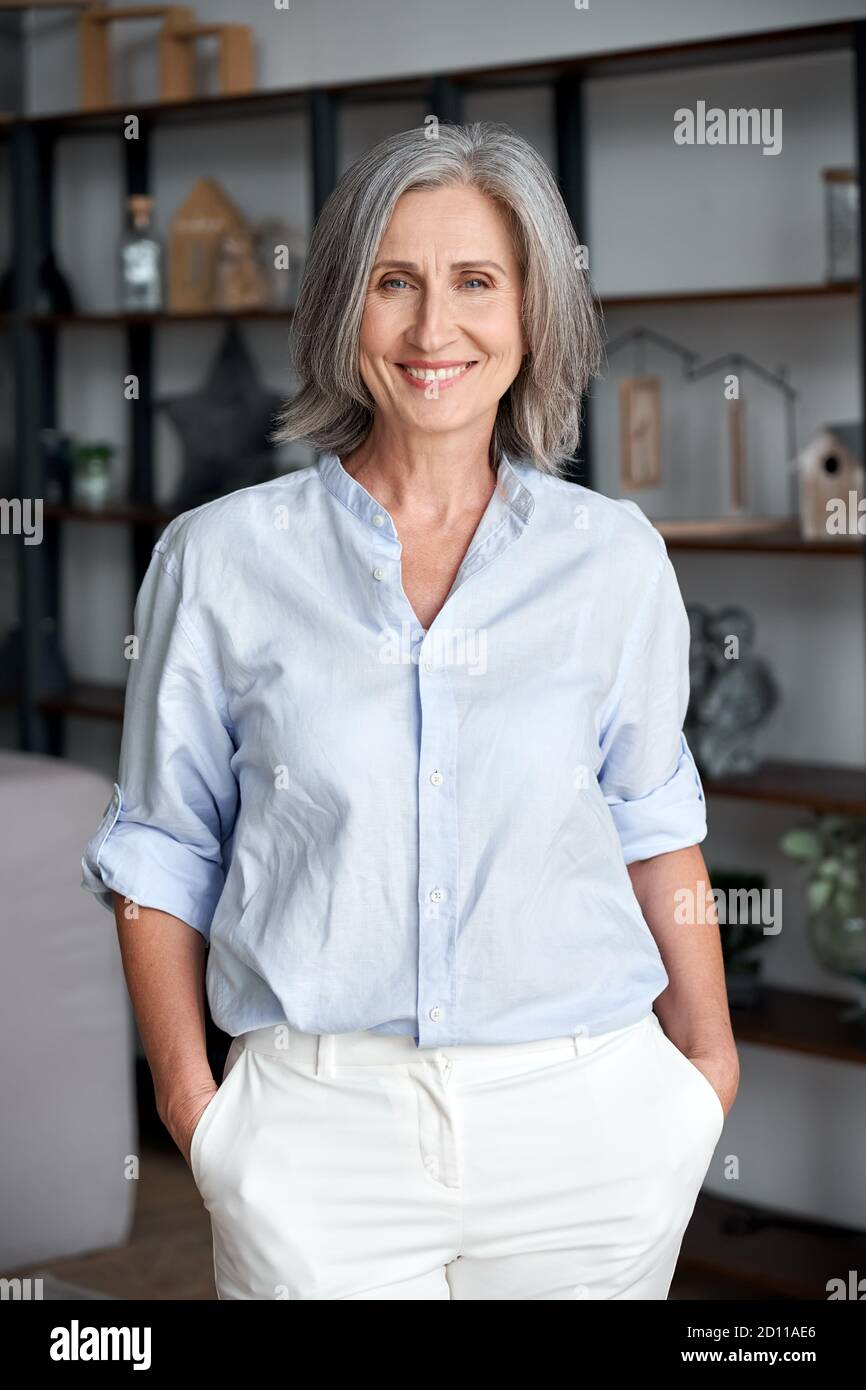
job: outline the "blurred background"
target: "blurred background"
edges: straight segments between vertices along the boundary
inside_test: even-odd
[[[702,848],[728,918],[721,932],[743,1080],[683,1247],[672,1299],[827,1299],[830,1282],[866,1268],[866,834],[866,505],[863,480],[864,312],[860,291],[861,167],[866,149],[866,5],[818,0],[667,0],[583,5],[572,0],[440,0],[434,7],[383,0],[246,4],[197,0],[193,7],[0,3],[0,902],[4,968],[0,977],[0,1274],[40,1279],[44,1298],[213,1299],[209,1222],[187,1167],[159,1123],[123,980],[113,920],[80,885],[79,858],[110,797],[117,767],[132,606],[154,542],[171,516],[209,499],[316,461],[304,445],[273,450],[264,438],[275,409],[293,390],[287,338],[312,224],[341,171],[380,137],[435,120],[504,120],[535,144],[558,178],[605,315],[608,359],[586,398],[587,438],[571,476],[604,494],[633,498],[664,534],[692,620],[692,692],[687,729],[707,793],[710,832]],[[209,1048],[217,1076],[229,1041],[211,1027]]]

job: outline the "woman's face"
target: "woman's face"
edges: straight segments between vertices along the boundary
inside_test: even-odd
[[[360,337],[360,372],[385,423],[393,428],[430,433],[456,432],[486,420],[491,431],[499,402],[518,373],[527,348],[521,324],[522,278],[506,219],[496,202],[473,188],[461,186],[408,192],[399,199],[378,251],[369,283]]]

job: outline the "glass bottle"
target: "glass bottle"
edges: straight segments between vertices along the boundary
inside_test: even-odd
[[[150,312],[162,309],[162,247],[151,229],[152,197],[145,195],[133,195],[126,199],[127,221],[120,249],[120,296],[121,308],[137,312]]]

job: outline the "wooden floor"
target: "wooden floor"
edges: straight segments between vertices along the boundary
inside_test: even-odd
[[[142,1145],[140,1177],[137,1186],[138,1201],[131,1239],[125,1246],[58,1261],[42,1262],[37,1266],[62,1280],[126,1300],[215,1300],[210,1221],[189,1169],[175,1148]],[[24,1275],[30,1270],[15,1270],[15,1274]]]
[[[44,1270],[63,1281],[123,1300],[214,1301],[212,1250],[209,1218],[187,1166],[175,1149],[160,1145],[141,1145],[141,1176],[137,1185],[138,1203],[131,1240],[121,1247],[5,1272],[23,1277]],[[677,1274],[669,1298],[706,1301],[766,1298],[766,1294],[745,1285],[708,1277]]]

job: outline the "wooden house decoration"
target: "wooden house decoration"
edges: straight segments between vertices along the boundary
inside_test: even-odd
[[[234,95],[252,91],[254,86],[254,49],[252,27],[243,24],[197,23],[194,10],[188,5],[133,4],[120,8],[109,8],[103,0],[92,0],[80,11],[78,23],[81,107],[86,110],[102,109],[112,104],[110,76],[110,29],[117,21],[151,19],[161,21],[157,37],[159,100],[165,102],[189,100],[195,96],[195,45],[201,38],[217,39],[220,95]]]
[[[827,526],[835,508],[843,510],[850,517],[853,492],[853,523],[855,527],[864,495],[863,428],[859,423],[829,424],[816,433],[798,455],[795,464],[798,473],[801,534],[807,539],[829,541],[843,537],[838,530]],[[849,528],[845,534],[849,538],[858,532]]]
[[[206,177],[198,180],[171,220],[167,238],[168,260],[168,307],[171,312],[203,312],[215,308],[249,308],[263,305],[266,297],[264,278],[253,260],[253,235],[250,227],[238,208],[215,180]],[[226,248],[250,248],[242,276],[235,274],[232,282],[243,287],[226,303],[226,277],[220,270],[224,265]]]

